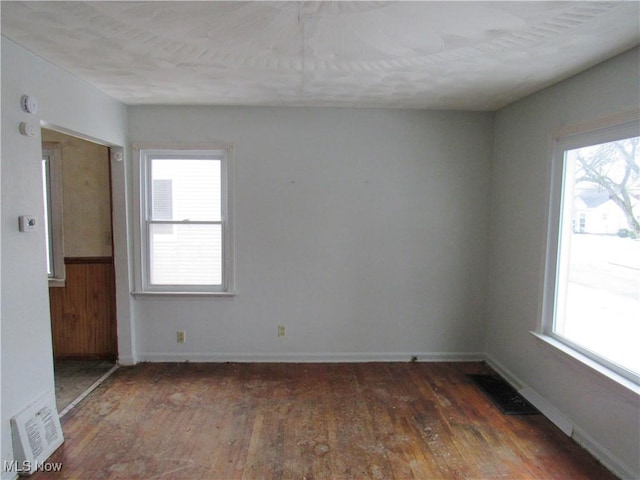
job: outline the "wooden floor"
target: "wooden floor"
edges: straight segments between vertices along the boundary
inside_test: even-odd
[[[213,479],[336,479],[611,479],[615,478],[591,456],[542,416],[504,416],[464,374],[489,371],[483,363],[260,364],[182,364],[143,364],[118,370],[62,420],[66,441],[49,462],[63,462],[62,473],[36,473],[34,480],[48,478],[99,479]]]

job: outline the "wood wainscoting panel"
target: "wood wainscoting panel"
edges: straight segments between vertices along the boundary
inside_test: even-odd
[[[115,280],[113,260],[109,257],[89,257],[85,258],[65,258],[66,282],[64,287],[49,288],[54,356],[56,359],[67,358],[94,358],[115,359],[117,355],[117,343],[115,297]]]

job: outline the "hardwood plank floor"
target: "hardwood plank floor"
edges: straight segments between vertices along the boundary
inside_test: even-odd
[[[64,464],[62,473],[37,473],[32,479],[210,479],[214,480],[313,479],[612,479],[616,477],[542,416],[504,416],[465,375],[491,371],[482,363],[259,364],[143,364],[119,369],[62,420],[66,441],[50,460]]]

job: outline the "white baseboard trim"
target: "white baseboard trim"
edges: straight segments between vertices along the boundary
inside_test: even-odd
[[[552,404],[530,387],[526,385],[519,390],[520,394],[532,404],[546,417],[560,429],[567,436],[572,437],[574,432],[574,425],[571,420],[564,415]]]
[[[502,376],[526,399],[532,404],[546,417],[560,429],[564,433],[571,438],[574,426],[573,422],[545,398],[537,393],[536,391],[527,385],[501,363],[489,355],[486,355],[486,360],[488,364]]]
[[[484,361],[484,353],[477,352],[467,353],[439,353],[412,352],[402,353],[353,353],[337,352],[335,353],[261,353],[252,354],[244,353],[143,353],[139,355],[139,362],[182,362],[223,363],[227,362],[242,363],[347,363],[370,362],[409,362],[415,356],[417,362],[461,362]]]
[[[622,479],[629,479],[636,478],[636,474],[619,459],[595,440],[550,402],[531,387],[527,385],[507,368],[490,355],[486,354],[485,359],[487,363],[510,383],[524,397],[564,433],[572,438],[590,453],[608,469]]]
[[[637,473],[632,472],[619,458],[612,454],[609,450],[605,448],[596,441],[581,428],[577,426],[574,426],[572,438],[579,444],[592,454],[596,459],[610,470],[617,476],[622,479],[634,479],[639,478]]]

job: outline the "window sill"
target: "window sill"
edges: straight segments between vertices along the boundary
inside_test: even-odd
[[[235,297],[238,293],[234,291],[230,292],[172,292],[138,291],[134,291],[130,294],[136,298],[177,298],[224,298]]]
[[[55,288],[65,287],[67,281],[63,278],[49,278],[48,282],[48,286],[51,287],[57,287]]]
[[[531,334],[543,342],[593,370],[622,387],[627,392],[632,395],[634,401],[640,393],[640,386],[632,381],[622,376],[603,365],[573,349],[567,345],[547,335],[538,332],[530,331]]]

